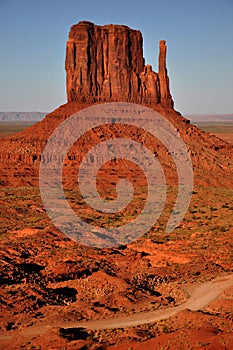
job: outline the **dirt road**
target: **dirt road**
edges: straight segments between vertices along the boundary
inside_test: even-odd
[[[8,345],[14,340],[27,340],[35,336],[43,334],[48,330],[55,327],[58,328],[76,328],[83,327],[90,330],[121,328],[136,326],[144,324],[156,322],[156,321],[168,318],[185,309],[189,309],[193,311],[202,309],[212,301],[216,299],[224,290],[233,285],[233,274],[225,276],[219,277],[203,283],[197,283],[186,289],[190,296],[186,302],[176,307],[170,307],[165,309],[135,314],[128,316],[120,316],[109,319],[83,322],[68,322],[66,323],[58,322],[51,324],[35,324],[32,326],[18,331],[0,332],[0,340],[3,345],[6,345],[2,348],[8,349],[7,345]]]
[[[63,325],[64,328],[75,327],[84,327],[87,329],[99,329],[122,328],[130,327],[155,322],[164,319],[168,318],[185,309],[189,309],[193,311],[201,309],[205,307],[209,303],[214,300],[225,290],[233,284],[233,274],[230,275],[216,278],[211,281],[205,282],[201,284],[196,284],[187,290],[190,295],[189,299],[184,303],[176,307],[170,307],[165,309],[140,313],[124,317],[118,317],[110,319],[104,320],[90,321],[79,323],[71,323]]]

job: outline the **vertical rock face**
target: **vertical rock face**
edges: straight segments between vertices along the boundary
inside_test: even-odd
[[[165,40],[161,40],[160,43],[159,60],[159,64],[158,73],[160,85],[160,103],[166,107],[170,107],[173,108],[173,102],[172,97],[170,93],[169,82],[169,78],[167,74],[166,61],[166,44]]]
[[[161,103],[167,107],[173,107],[173,102],[169,90],[169,81],[166,68],[166,50],[165,41],[162,41],[161,50],[159,58],[159,65],[160,69],[158,74],[153,71],[151,66],[144,64],[142,45],[143,39],[140,31],[131,29],[126,26],[120,25],[113,25],[97,26],[90,22],[83,21],[71,27],[67,43],[66,52],[67,93],[68,101],[93,102],[127,101],[138,103],[154,104]]]

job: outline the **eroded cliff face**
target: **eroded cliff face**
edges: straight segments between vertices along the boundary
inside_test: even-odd
[[[143,42],[141,31],[131,29],[123,25],[111,25],[97,26],[90,22],[83,21],[71,27],[66,48],[66,61],[65,65],[67,77],[67,94],[68,102],[74,101],[91,103],[96,102],[126,101],[137,103],[156,104],[160,103],[169,108],[173,108],[173,102],[169,90],[169,80],[167,75],[166,62],[166,49],[165,40],[160,43],[159,68],[159,73],[154,72],[151,66],[144,63],[142,44]]]

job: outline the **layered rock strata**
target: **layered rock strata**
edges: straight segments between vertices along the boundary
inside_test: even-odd
[[[123,25],[109,25],[99,26],[89,22],[83,21],[71,27],[66,48],[66,64],[65,62],[67,85],[67,94],[68,102],[72,101],[93,103],[98,102],[125,101],[137,103],[153,104],[157,104],[161,103],[164,107],[173,108],[173,101],[169,89],[169,80],[166,67],[166,45],[164,40],[160,42],[159,65],[159,73],[153,71],[151,65],[145,65],[142,46],[143,42],[141,31],[131,29]]]

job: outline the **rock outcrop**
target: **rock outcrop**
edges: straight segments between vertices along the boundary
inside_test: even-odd
[[[173,107],[173,102],[171,94],[170,95],[169,78],[167,73],[166,62],[166,44],[165,40],[161,40],[160,42],[159,61],[158,75],[159,79],[160,95],[160,100],[161,104],[165,107]]]
[[[83,21],[71,27],[67,43],[66,50],[67,96],[69,102],[73,101],[94,103],[95,102],[125,101],[137,103],[153,104],[157,104],[161,103],[164,107],[173,108],[173,101],[169,89],[169,79],[167,75],[166,62],[166,47],[164,39],[160,44],[159,65],[159,73],[153,71],[151,65],[145,65],[142,46],[143,41],[141,32],[122,25],[109,25],[99,26],[87,21]]]
[[[97,26],[89,22],[81,22],[71,28],[67,45],[66,67],[67,73],[67,88],[68,102],[47,115],[43,120],[20,133],[0,140],[0,187],[29,186],[39,186],[39,168],[40,162],[45,160],[42,153],[49,138],[55,129],[66,119],[75,113],[97,102],[126,101],[145,104],[159,113],[169,120],[179,132],[189,151],[193,164],[197,183],[204,185],[208,183],[224,187],[228,183],[231,187],[233,183],[232,177],[233,163],[229,156],[232,152],[232,146],[196,128],[186,119],[173,109],[173,102],[170,92],[166,64],[166,45],[164,40],[160,42],[158,73],[154,72],[151,66],[144,63],[142,48],[142,36],[140,32],[124,26],[113,25]],[[84,156],[93,146],[102,140],[114,137],[132,138],[148,146],[156,157],[162,160],[166,174],[166,178],[173,186],[177,177],[172,160],[169,153],[158,141],[150,139],[138,130],[127,130],[116,124],[109,126],[102,126],[100,130],[91,131],[77,142],[68,153],[66,159],[61,155],[56,156],[56,161],[64,163],[65,185],[70,188],[78,182],[77,174],[73,167],[78,167]],[[96,157],[95,162],[102,165],[102,159]]]

